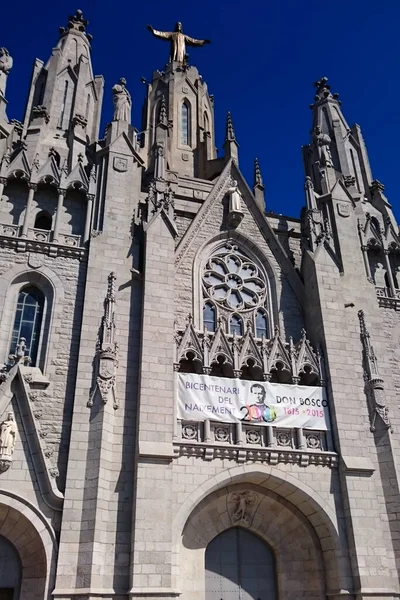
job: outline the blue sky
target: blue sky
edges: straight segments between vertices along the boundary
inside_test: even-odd
[[[400,209],[396,187],[400,156],[399,83],[400,37],[398,31],[400,19],[400,2],[396,0],[337,0],[333,2],[310,0],[253,1],[215,0],[127,1],[84,0],[77,3],[41,0],[40,6],[26,0],[3,3],[0,33],[0,45],[8,48],[14,59],[14,67],[7,83],[8,117],[22,119],[33,61],[37,57],[46,61],[58,38],[58,27],[66,25],[68,15],[80,7],[89,21],[88,31],[93,34],[92,57],[95,74],[103,74],[106,82],[103,110],[103,126],[112,115],[111,86],[122,76],[126,77],[133,99],[133,124],[140,129],[142,104],[145,90],[140,81],[141,76],[149,78],[153,70],[162,69],[168,57],[168,44],[153,38],[146,28],[148,22],[158,29],[171,30],[177,20],[182,21],[185,33],[198,38],[210,38],[213,45],[190,49],[190,62],[197,66],[215,97],[217,144],[220,149],[223,143],[226,111],[231,111],[240,148],[240,168],[251,184],[254,157],[258,155],[266,189],[267,209],[297,217],[304,202],[301,145],[308,143],[311,124],[310,104],[314,95],[313,82],[322,76],[328,76],[333,91],[340,94],[344,114],[349,124],[360,123],[367,144],[374,177],[386,185],[386,193],[399,217]]]

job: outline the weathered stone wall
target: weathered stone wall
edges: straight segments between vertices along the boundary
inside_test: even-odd
[[[25,252],[21,253],[2,247],[0,253],[0,274],[3,284],[0,294],[0,311],[2,326],[0,336],[0,355],[5,362],[10,352],[15,350],[10,345],[19,290],[28,285],[36,285],[45,294],[45,314],[43,319],[42,336],[38,358],[38,364],[50,382],[49,388],[38,392],[35,401],[35,410],[40,417],[40,426],[49,449],[52,453],[51,460],[60,471],[59,484],[62,490],[65,482],[78,354],[81,329],[82,307],[85,283],[86,262],[74,258],[60,257],[52,258],[43,254]],[[34,264],[35,268],[29,265]]]

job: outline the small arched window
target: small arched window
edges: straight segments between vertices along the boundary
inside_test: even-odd
[[[231,319],[230,320],[230,333],[233,334],[235,333],[236,335],[241,336],[243,335],[243,323],[240,317],[236,315],[232,315]]]
[[[189,103],[186,99],[181,106],[181,144],[189,146],[191,142],[190,139],[190,107]]]
[[[31,357],[31,364],[35,366],[37,357],[44,307],[44,295],[40,290],[33,286],[29,286],[21,290],[18,296],[17,308],[15,317],[10,350],[10,354],[14,353],[20,338],[25,338],[26,342],[26,356]]]
[[[216,327],[215,310],[214,306],[209,302],[204,303],[203,314],[203,323],[204,329],[205,329],[210,332],[214,332]]]
[[[256,336],[257,338],[261,338],[263,337],[267,339],[269,338],[269,327],[267,314],[263,311],[262,310],[258,310],[256,314]]]
[[[49,213],[45,211],[41,211],[43,212],[39,212],[35,219],[34,228],[37,229],[45,230],[50,231],[52,227],[52,219]]]

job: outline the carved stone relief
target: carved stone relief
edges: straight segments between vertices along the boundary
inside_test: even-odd
[[[258,502],[258,496],[253,490],[244,490],[239,492],[233,492],[228,499],[228,509],[232,524],[239,525],[250,526],[253,519]]]

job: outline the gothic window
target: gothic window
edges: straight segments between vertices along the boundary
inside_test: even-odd
[[[66,109],[66,106],[68,91],[69,82],[66,80],[65,82],[63,95],[62,100],[60,115],[59,120],[56,128],[63,129],[64,118]]]
[[[26,356],[30,356],[33,366],[35,365],[37,357],[42,321],[44,306],[44,296],[40,290],[33,286],[29,286],[22,289],[19,294],[13,330],[10,350],[10,354],[14,353],[18,342],[21,337],[26,339]]]
[[[258,537],[249,531],[238,526],[225,531],[217,536],[208,544],[205,554],[205,600],[277,600],[277,594],[275,556],[271,548]]]
[[[211,303],[212,302],[207,302],[204,304],[203,313],[203,325],[205,329],[211,332],[215,332],[216,326],[215,309]]]
[[[269,334],[268,319],[267,314],[262,310],[258,310],[256,314],[256,319],[255,321],[256,327],[255,329],[257,338],[261,338],[263,337],[267,339],[269,338]]]
[[[233,334],[235,333],[236,335],[241,336],[243,335],[243,324],[242,319],[238,316],[233,314],[230,320],[230,333]]]
[[[52,226],[52,219],[49,213],[45,211],[40,211],[42,212],[39,212],[35,219],[34,228],[43,230],[47,230],[50,231]]]
[[[228,309],[235,310],[243,310],[254,309],[261,305],[265,302],[267,289],[264,277],[255,263],[241,252],[236,245],[229,243],[215,251],[212,257],[208,261],[203,276],[204,292],[215,302]]]
[[[190,107],[189,103],[186,99],[181,106],[181,145],[190,145],[191,142],[190,137]]]

